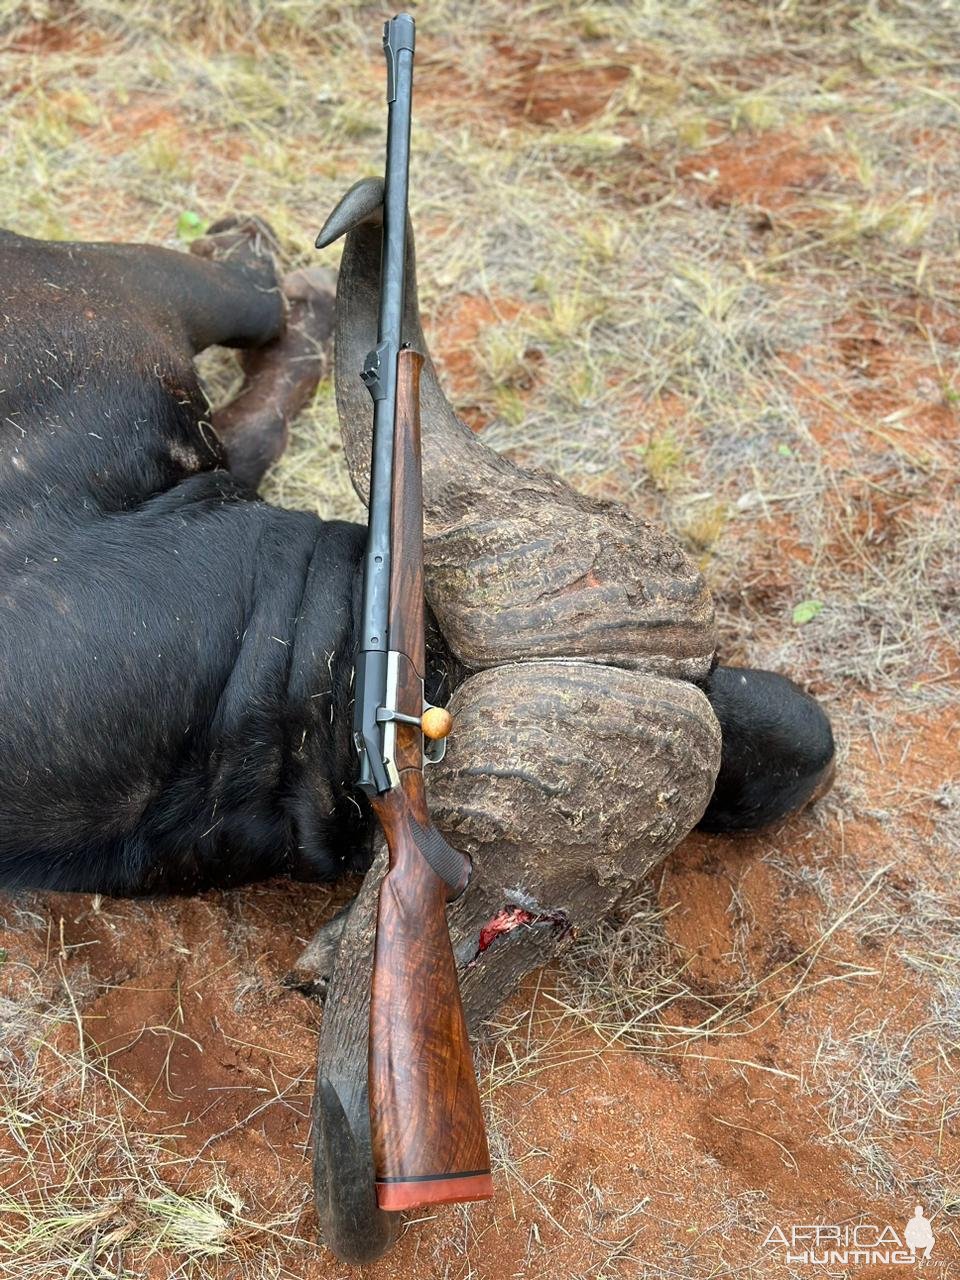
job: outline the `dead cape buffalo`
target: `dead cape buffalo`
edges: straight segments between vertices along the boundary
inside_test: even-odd
[[[286,442],[286,423],[315,388],[336,323],[338,399],[348,463],[363,492],[370,404],[356,374],[373,333],[381,187],[365,181],[349,192],[328,223],[327,240],[346,233],[337,304],[314,271],[278,278],[270,229],[253,218],[224,220],[186,254],[144,245],[51,243],[0,232],[3,341],[0,458],[0,885],[119,894],[181,892],[279,874],[326,880],[371,864],[374,826],[366,802],[353,788],[357,760],[349,737],[358,569],[365,529],[264,503],[255,488]],[[488,449],[456,420],[427,361],[423,393],[427,591],[432,610],[429,700],[454,703],[459,719],[445,765],[432,771],[437,822],[481,863],[476,908],[457,907],[473,940],[494,907],[519,903],[567,918],[606,906],[697,822],[715,831],[754,830],[805,804],[829,779],[834,751],[828,722],[817,704],[782,676],[717,666],[711,604],[700,575],[668,534],[619,508],[587,500],[551,476],[521,471]],[[243,349],[246,383],[234,401],[209,418],[192,358],[211,343]],[[406,334],[422,350],[411,239]],[[593,900],[577,886],[607,885]]]

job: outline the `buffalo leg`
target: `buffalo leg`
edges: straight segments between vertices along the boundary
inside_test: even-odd
[[[213,427],[226,446],[231,471],[252,488],[256,488],[268,468],[280,457],[288,441],[289,423],[310,400],[329,363],[334,324],[335,277],[323,267],[290,272],[283,280],[282,290],[288,312],[284,330],[264,346],[244,353],[241,358],[244,381],[236,397],[213,413]]]
[[[284,309],[274,258],[275,241],[265,224],[250,218],[220,222],[188,253],[142,244],[93,243],[43,247],[57,256],[56,273],[64,288],[110,300],[111,312],[127,319],[131,344],[139,332],[154,330],[184,356],[191,357],[212,344],[245,348],[261,346],[283,331]]]
[[[269,226],[257,219],[235,217],[222,220],[191,245],[191,262],[198,273],[187,299],[187,322],[197,351],[210,343],[247,348],[240,357],[244,381],[233,399],[213,412],[213,427],[227,449],[230,471],[254,489],[270,465],[280,457],[287,443],[289,423],[310,399],[327,366],[334,323],[335,276],[323,267],[290,272],[278,287],[274,264],[278,248]],[[238,333],[227,333],[234,321],[235,291],[239,286],[247,292],[241,306],[241,330],[249,335],[252,322],[258,315],[265,324],[252,341],[238,340]],[[214,293],[224,279],[225,294],[218,300]],[[209,271],[219,272],[217,281],[210,280]],[[279,323],[272,308],[280,306]]]

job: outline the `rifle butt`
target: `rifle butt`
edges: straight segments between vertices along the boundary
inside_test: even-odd
[[[393,1211],[433,1204],[491,1198],[493,1192],[482,1111],[446,918],[449,887],[424,859],[416,840],[416,815],[401,787],[374,800],[390,849],[390,867],[380,889],[371,999],[369,1073],[371,1135],[378,1207]],[[423,821],[429,823],[424,803]]]

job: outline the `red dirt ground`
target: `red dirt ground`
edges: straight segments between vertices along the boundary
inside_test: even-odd
[[[793,1275],[778,1252],[761,1249],[770,1223],[878,1221],[902,1228],[913,1202],[864,1192],[850,1150],[829,1140],[831,1095],[816,1059],[824,1030],[840,1042],[876,1027],[899,1039],[929,1018],[931,991],[893,951],[890,936],[856,915],[819,949],[824,905],[811,887],[816,873],[839,863],[866,876],[889,862],[882,885],[904,900],[937,859],[937,836],[925,807],[908,814],[912,836],[906,842],[877,817],[849,817],[849,804],[827,802],[820,818],[804,814],[775,832],[737,842],[693,834],[656,872],[649,887],[665,914],[664,934],[693,994],[666,1013],[667,1036],[657,1054],[609,1044],[580,1019],[557,1017],[567,984],[556,969],[530,980],[502,1017],[521,1028],[483,1051],[486,1079],[501,1079],[491,1099],[495,1148],[508,1154],[493,1204],[422,1215],[370,1278],[643,1275],[641,1258],[675,1276]],[[302,1204],[299,1220],[281,1228],[282,1275],[323,1280],[348,1274],[315,1241],[315,1223],[309,1203],[308,1118],[320,1006],[283,984],[304,942],[348,891],[272,882],[188,899],[134,902],[50,894],[6,903],[0,994],[23,1001],[33,981],[40,1006],[74,1004],[78,1015],[49,1026],[38,1048],[48,1116],[67,1117],[93,1107],[139,1134],[161,1135],[167,1186],[202,1192],[213,1183],[213,1166],[258,1222]],[[728,137],[679,166],[683,190],[717,208],[743,203],[771,216],[807,217],[807,201],[827,172],[845,176],[807,137],[784,132]],[[929,797],[960,770],[960,724],[953,712],[914,714],[890,711],[878,734],[841,724],[841,780],[852,774],[864,790],[858,813],[884,808],[894,779],[898,793]],[[625,67],[576,68],[563,61],[563,51],[517,60],[506,42],[490,55],[516,69],[497,111],[558,126],[595,119],[626,80]],[[850,315],[810,372],[797,355],[783,356],[817,440],[846,462],[850,445],[833,441],[828,375],[838,365],[895,373],[901,384],[919,386],[936,371],[902,361],[863,317]],[[960,1167],[960,1121],[940,1108],[936,1090],[937,1053],[932,1043],[908,1100],[909,1120],[883,1138],[887,1155],[904,1171],[940,1170],[949,1184]],[[519,301],[457,295],[434,318],[452,388],[474,428],[483,428],[476,346],[485,326],[517,317]],[[753,599],[770,604],[781,589],[780,565],[806,555],[789,520],[771,520],[754,531]],[[936,449],[956,433],[955,412],[918,394],[913,448]],[[650,160],[635,139],[611,168],[611,187],[623,199],[643,199]],[[27,1126],[34,1176],[45,1191],[69,1185],[67,1160]],[[125,111],[107,133],[179,128],[175,103]],[[874,492],[860,508],[858,533],[895,538],[898,512]],[[111,1128],[95,1159],[104,1198],[128,1175]],[[947,1220],[926,1275],[960,1274],[960,1247]],[[741,992],[737,1018],[709,1040],[681,1035]],[[872,422],[903,406],[886,381],[855,405]],[[91,1063],[81,1098],[75,1072],[66,1080],[62,1056],[80,1053]],[[144,1280],[167,1280],[172,1260],[159,1256],[137,1262]],[[510,1044],[534,1056],[514,1078],[504,1067]],[[232,1278],[238,1264],[210,1260],[202,1274]],[[798,992],[787,1002],[815,945],[818,959]],[[102,1053],[117,1088],[109,1088],[93,1067]],[[850,698],[881,708],[881,698],[855,689]],[[889,1276],[890,1268],[859,1268],[857,1277]],[[869,450],[877,440],[863,430],[854,447]],[[264,1242],[251,1232],[250,1265]]]

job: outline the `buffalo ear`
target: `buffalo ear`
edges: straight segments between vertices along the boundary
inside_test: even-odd
[[[819,799],[832,786],[835,766],[835,747],[830,721],[820,704],[786,677],[770,671],[719,666],[701,683],[722,729],[721,763],[712,798],[698,826],[705,831],[720,833],[762,831]]]

